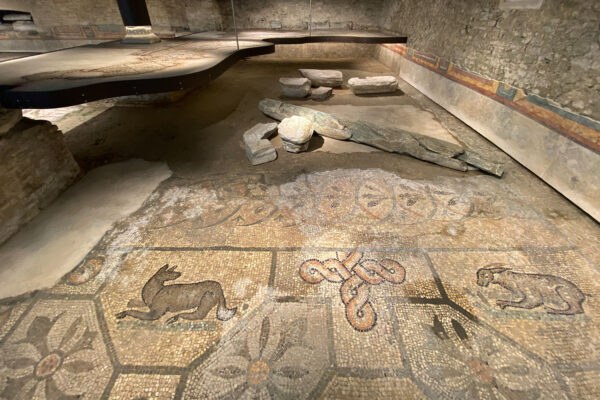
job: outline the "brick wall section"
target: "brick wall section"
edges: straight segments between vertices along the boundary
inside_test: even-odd
[[[39,213],[40,209],[49,205],[53,200],[76,180],[80,173],[80,168],[63,142],[63,136],[57,127],[46,121],[37,121],[24,118],[7,133],[0,137],[0,243],[2,243]]]
[[[563,107],[598,120],[600,116],[600,2],[585,0],[545,0],[541,10],[517,10],[503,11],[498,8],[498,0],[385,0],[380,24],[382,28],[406,34],[409,38],[408,46],[449,60],[470,71],[523,88],[534,94],[553,100]]]

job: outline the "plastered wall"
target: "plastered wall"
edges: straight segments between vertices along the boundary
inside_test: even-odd
[[[580,0],[544,0],[539,9],[527,9],[511,10],[501,9],[499,0],[384,0],[380,23],[383,28],[407,34],[409,38],[409,47],[446,59],[468,70],[524,89],[529,93],[536,94],[554,101],[560,106],[583,115],[600,120],[600,1]]]

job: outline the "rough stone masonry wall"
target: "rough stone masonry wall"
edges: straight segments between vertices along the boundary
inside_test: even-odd
[[[600,1],[580,0],[545,0],[540,10],[499,10],[499,0],[385,0],[380,24],[382,28],[406,34],[409,38],[408,46],[417,50],[434,54],[478,74],[508,83],[547,98],[572,111],[600,120]]]
[[[236,20],[238,28],[245,29],[255,28],[260,29],[270,28],[293,29],[307,29],[309,18],[309,0],[303,0],[249,0],[241,1],[237,0],[235,4]],[[378,29],[378,22],[380,18],[384,0],[312,0],[312,13],[313,29]],[[225,29],[233,29],[230,0],[218,0],[223,14]]]
[[[22,11],[31,13],[36,30],[29,32],[20,32],[1,30],[0,39],[81,39],[114,38],[122,34],[122,22],[116,0],[0,0],[0,9]]]
[[[50,204],[61,193],[75,181],[79,174],[80,170],[72,155],[64,144],[62,134],[57,127],[46,121],[40,121],[24,118],[7,132],[0,135],[0,243],[4,242],[21,227],[32,219],[43,208]]]
[[[0,39],[117,39],[123,35],[123,24],[116,0],[0,0],[0,10],[22,11],[31,13],[35,24],[36,31],[30,32],[17,32],[13,30],[0,30]],[[158,32],[177,31],[190,29],[195,31],[218,30],[222,27],[222,18],[218,0],[146,0],[149,12],[153,25]]]

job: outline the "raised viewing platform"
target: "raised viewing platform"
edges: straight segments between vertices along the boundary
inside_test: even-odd
[[[203,84],[217,77],[238,60],[247,57],[274,53],[276,44],[333,43],[406,43],[407,37],[371,31],[267,31],[252,30],[239,32],[239,51],[234,32],[211,32],[197,33],[166,40],[153,44],[126,44],[115,41],[66,49],[7,61],[0,63],[0,104],[8,108],[51,108],[69,106],[112,97],[166,92],[189,89]]]

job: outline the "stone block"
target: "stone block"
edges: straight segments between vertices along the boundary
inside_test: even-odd
[[[279,81],[282,90],[282,94],[286,97],[293,98],[304,98],[309,95],[311,86],[311,81],[306,78],[280,78]]]
[[[19,32],[37,32],[37,28],[36,27],[32,21],[17,21],[12,24],[12,26],[13,30]]]
[[[320,101],[325,100],[332,96],[333,89],[331,87],[327,87],[321,86],[311,91],[311,99]]]
[[[22,21],[32,21],[32,17],[31,14],[25,13],[15,13],[11,14],[7,14],[2,17],[2,20],[7,22]]]
[[[370,94],[391,93],[396,91],[398,86],[398,80],[392,76],[376,76],[378,77],[356,78],[351,78],[347,83],[354,94]]]
[[[160,38],[153,32],[151,26],[125,26],[125,32],[126,30],[125,36],[121,41],[122,43],[129,44],[150,44],[160,42]]]
[[[243,138],[246,154],[252,165],[257,165],[273,161],[277,158],[277,152],[268,139],[270,137],[277,131],[277,123],[267,123],[263,124],[258,124],[244,133]]]
[[[342,122],[331,115],[304,107],[294,105],[271,99],[263,99],[259,104],[259,108],[262,112],[271,117],[280,121],[287,117],[291,117],[297,115],[306,118],[312,122],[314,131],[320,135],[339,140],[346,140],[350,138],[351,134],[346,128]]]
[[[331,70],[305,69],[299,69],[299,72],[306,78],[310,80],[313,87],[317,87],[322,86],[329,87],[333,88],[342,86],[343,82],[343,75],[341,71]]]
[[[306,151],[310,140],[313,134],[313,125],[311,121],[305,118],[297,116],[293,116],[288,118],[283,119],[279,125],[278,130],[283,143],[284,150],[295,153]]]

